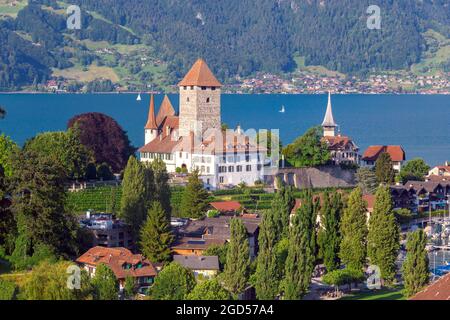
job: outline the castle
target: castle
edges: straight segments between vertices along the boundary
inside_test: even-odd
[[[242,130],[238,127],[236,131],[231,130],[223,131],[221,120],[221,84],[213,74],[204,60],[198,59],[179,84],[179,115],[177,115],[167,95],[164,98],[156,115],[153,95],[151,96],[147,123],[144,128],[145,136],[145,145],[139,149],[141,162],[150,162],[157,158],[163,160],[169,173],[174,173],[182,169],[190,172],[197,170],[207,189],[215,189],[224,186],[232,186],[242,183],[249,185],[254,185],[256,181],[263,180],[266,149],[258,146],[253,137],[244,134]]]

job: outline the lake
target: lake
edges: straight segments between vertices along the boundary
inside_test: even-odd
[[[340,126],[341,134],[351,136],[363,152],[367,146],[381,144],[402,145],[406,152],[407,159],[422,157],[431,165],[438,165],[450,159],[450,96],[440,95],[334,95],[332,99],[334,118]],[[102,112],[116,119],[128,134],[134,146],[142,146],[144,139],[143,128],[146,122],[149,99],[149,95],[142,95],[142,101],[136,101],[136,94],[0,94],[0,104],[7,109],[7,117],[0,121],[0,130],[14,139],[17,143],[21,144],[38,133],[47,131],[64,130],[69,119],[74,115],[89,112]],[[325,112],[327,101],[327,95],[224,95],[222,97],[222,121],[233,127],[240,124],[245,130],[249,128],[262,129],[279,129],[281,138],[284,145],[290,142],[310,127],[321,123]],[[178,95],[170,95],[174,108],[178,110]],[[155,100],[157,109],[164,96],[157,94]],[[282,105],[285,105],[286,113],[278,112]]]

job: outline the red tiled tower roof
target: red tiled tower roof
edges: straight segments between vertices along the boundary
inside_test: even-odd
[[[157,125],[160,126],[161,124],[167,116],[173,116],[175,115],[175,111],[167,95],[166,94],[160,106],[156,119]]]
[[[155,117],[155,116],[154,97],[152,93],[150,100],[150,103],[148,116],[148,120],[145,126],[145,129],[156,129],[158,128]]]
[[[217,87],[221,87],[222,85],[216,78],[211,71],[206,63],[203,59],[198,59],[194,64],[190,70],[185,76],[182,81],[177,86],[196,86]]]

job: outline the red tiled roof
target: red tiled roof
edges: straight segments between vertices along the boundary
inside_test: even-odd
[[[349,137],[345,136],[325,136],[327,137],[323,137],[323,138],[328,144],[329,149],[334,150],[338,150],[345,149],[350,145],[348,144],[354,145],[352,141]]]
[[[145,126],[145,129],[156,129],[158,128],[155,117],[155,116],[154,97],[152,93],[150,100],[150,104],[149,109],[148,118],[147,122]]]
[[[139,152],[160,153],[164,153],[169,154],[174,152],[177,148],[178,144],[182,143],[183,138],[179,138],[177,141],[173,136],[174,135],[164,136],[161,133],[160,135],[150,142],[144,146],[139,149]]]
[[[224,201],[222,202],[211,202],[210,205],[220,212],[226,212],[237,211],[242,207],[240,203],[236,201]]]
[[[159,108],[159,110],[156,119],[157,125],[160,126],[164,119],[168,116],[175,116],[175,111],[167,95],[165,95],[165,96]]]
[[[375,201],[375,195],[374,195],[366,194],[368,195],[363,195],[363,199],[366,203],[367,205],[367,210],[370,212],[372,212],[374,207]]]
[[[118,279],[123,279],[128,276],[137,277],[156,276],[157,272],[152,263],[139,254],[133,254],[128,249],[119,247],[117,248],[109,248],[97,246],[90,249],[76,260],[76,262],[92,266],[96,266],[102,263],[108,266],[114,273]],[[127,269],[123,268],[124,264],[132,264],[131,268]],[[136,265],[140,263],[141,267],[137,268]]]
[[[379,146],[369,146],[366,150],[363,155],[362,160],[369,161],[376,161],[380,155],[380,154],[385,152],[389,154],[391,158],[391,160],[397,162],[404,161],[405,159],[405,153],[402,147],[400,146],[383,146],[377,145]]]
[[[190,70],[185,76],[182,81],[177,86],[196,86],[217,87],[222,87],[221,83],[218,81],[211,71],[206,63],[203,59],[198,59],[194,64]]]
[[[424,289],[412,297],[410,300],[450,300],[450,274],[447,274]]]

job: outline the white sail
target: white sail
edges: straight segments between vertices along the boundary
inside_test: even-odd
[[[280,111],[278,112],[283,113],[285,112],[285,107],[283,104]]]
[[[141,101],[141,97],[140,93],[139,93],[136,99],[136,101]]]

